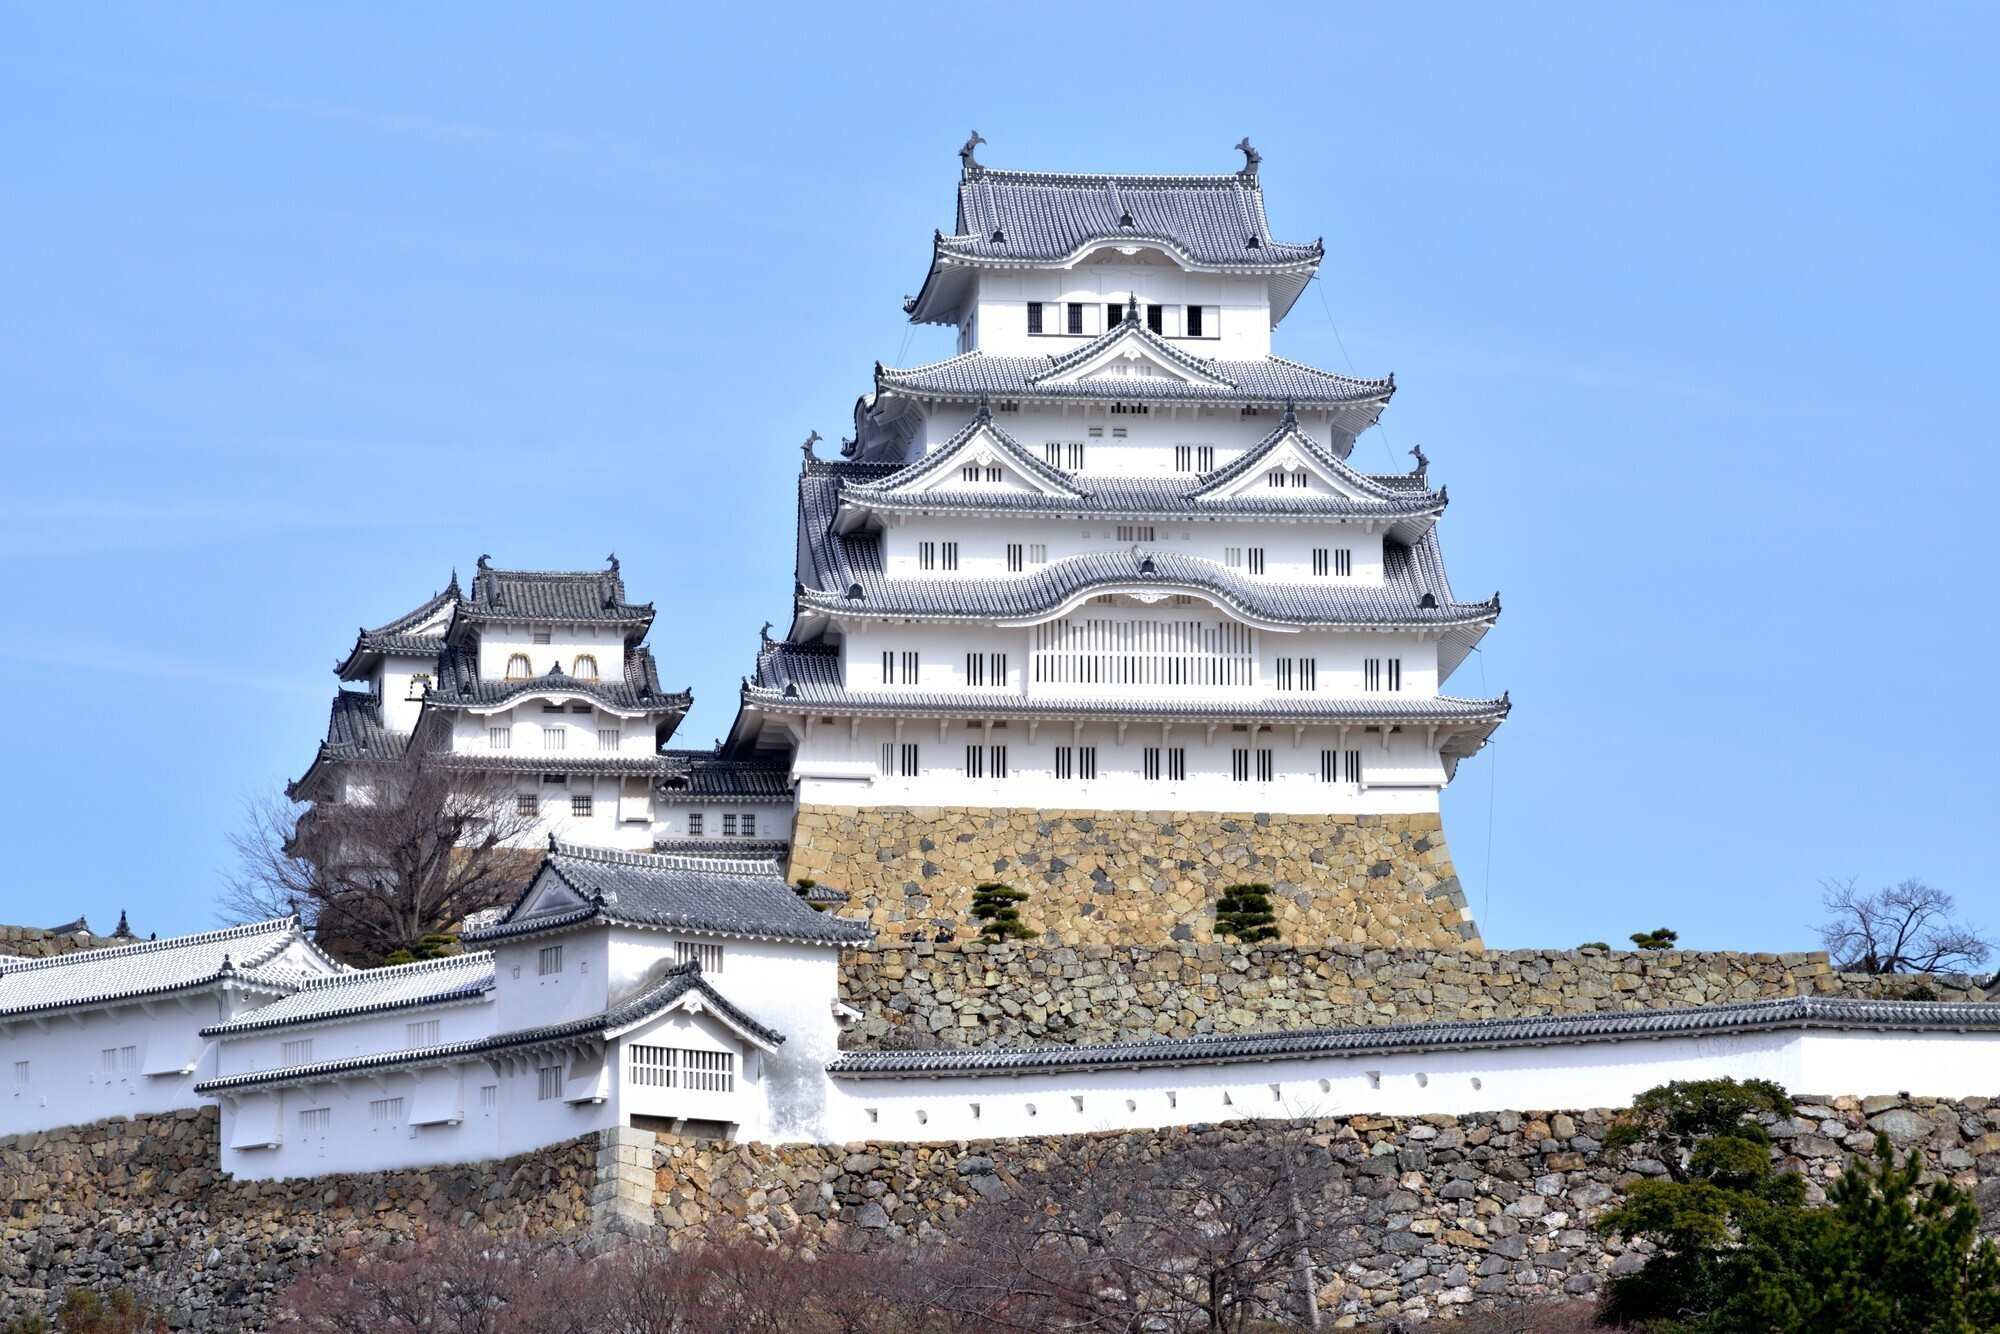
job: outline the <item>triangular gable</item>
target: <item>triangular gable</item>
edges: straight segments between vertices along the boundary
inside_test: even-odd
[[[594,905],[596,901],[571,884],[553,865],[545,861],[530,884],[522,899],[507,915],[505,920],[511,921],[559,914]]]
[[[606,1037],[640,1039],[657,1036],[659,1030],[692,1025],[725,1042],[733,1040],[768,1054],[775,1054],[779,1048],[765,1036],[740,1022],[725,1003],[704,983],[697,983],[659,1009],[620,1028],[608,1031]]]
[[[1258,445],[1202,482],[1187,498],[1200,502],[1247,498],[1300,499],[1316,493],[1364,501],[1388,501],[1399,496],[1356,471],[1300,428],[1294,414],[1288,410],[1278,427]],[[1272,474],[1284,475],[1284,485],[1273,486]],[[1304,485],[1297,483],[1299,475],[1304,474]]]
[[[1129,316],[1116,327],[1074,351],[1054,360],[1049,368],[1030,378],[1030,384],[1039,389],[1090,383],[1134,381],[1135,390],[1143,392],[1148,381],[1189,385],[1223,392],[1237,387],[1235,382],[1219,374],[1212,363],[1191,356],[1161,339],[1137,320]]]
[[[1064,473],[1043,462],[992,421],[988,405],[983,399],[973,418],[943,445],[904,469],[876,482],[847,488],[847,494],[863,498],[870,494],[908,496],[940,491],[1014,489],[1047,496],[1080,497],[1086,494]],[[967,480],[964,469],[977,466],[981,475],[978,482]],[[999,479],[989,480],[992,469],[999,469]]]

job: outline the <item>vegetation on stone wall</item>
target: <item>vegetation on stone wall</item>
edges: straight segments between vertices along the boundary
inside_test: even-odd
[[[1215,926],[1217,934],[1229,936],[1245,944],[1253,944],[1278,939],[1279,933],[1271,901],[1272,885],[1260,883],[1230,885],[1222,890],[1216,903]]]
[[[1021,923],[1017,905],[1030,899],[1028,893],[1000,883],[986,882],[975,886],[970,914],[981,922],[978,934],[989,939],[1035,939],[1036,933]]]
[[[1678,939],[1678,932],[1662,926],[1650,932],[1636,932],[1627,937],[1636,949],[1663,951],[1673,949]]]
[[[1876,1129],[1872,1163],[1856,1156],[1828,1193],[1832,1208],[1808,1208],[1805,1176],[1774,1170],[1771,1135],[1760,1121],[1794,1116],[1795,1105],[1784,1089],[1768,1081],[1723,1079],[1671,1082],[1643,1093],[1605,1138],[1605,1152],[1666,1169],[1666,1177],[1634,1181],[1623,1202],[1598,1218],[1600,1232],[1648,1241],[1658,1250],[1639,1271],[1613,1278],[1603,1306],[1603,1321],[1665,1331],[1772,1331],[1778,1334],[1870,1334],[1874,1331],[1973,1331],[2000,1328],[2000,1251],[1977,1235],[1979,1216],[1971,1196],[1944,1178],[1927,1179],[1923,1153],[1913,1147],[1899,1165],[1888,1131]]]

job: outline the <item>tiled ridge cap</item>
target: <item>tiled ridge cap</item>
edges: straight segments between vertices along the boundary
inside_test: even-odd
[[[194,934],[168,937],[124,945],[76,951],[61,955],[33,958],[0,957],[0,972],[12,974],[87,962],[93,963],[224,940],[246,938],[287,927],[299,930],[300,922],[296,914],[285,917]],[[280,940],[278,949],[264,951],[234,964],[237,969],[254,967],[266,961],[291,941]]]

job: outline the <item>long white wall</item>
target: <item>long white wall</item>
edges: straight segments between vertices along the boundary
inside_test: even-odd
[[[1988,1096],[2000,1083],[2000,1040],[1991,1034],[1890,1033],[1805,1030],[1389,1055],[1327,1056],[1157,1069],[1006,1076],[836,1080],[841,1094],[826,1129],[833,1143],[870,1139],[928,1141],[1155,1128],[1217,1121],[1363,1113],[1404,1116],[1492,1111],[1626,1106],[1638,1092],[1672,1080],[1730,1077],[1771,1079],[1798,1094],[1906,1093],[1940,1097]]]
[[[159,1113],[200,1104],[193,1085],[216,1071],[216,1046],[198,1036],[201,1028],[226,1020],[239,1000],[215,988],[149,1002],[70,1011],[0,1023],[0,1134],[12,1134],[59,1125],[86,1123],[107,1117]]]

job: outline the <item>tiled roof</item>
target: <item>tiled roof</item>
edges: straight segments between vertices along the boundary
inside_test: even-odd
[[[576,694],[596,701],[611,709],[652,714],[684,714],[692,703],[691,691],[668,692],[661,687],[654,657],[648,648],[636,645],[625,648],[622,676],[590,681],[568,675],[556,667],[539,677],[493,681],[479,677],[477,652],[454,646],[439,656],[439,682],[426,698],[426,706],[447,709],[496,707],[516,699],[554,692]]]
[[[858,943],[872,937],[865,925],[816,914],[800,900],[773,862],[621,852],[553,843],[543,868],[500,925],[463,935],[467,943],[482,943],[596,920],[715,934],[826,944]],[[546,876],[554,876],[584,903],[536,916],[522,915]]]
[[[277,1027],[319,1022],[422,1005],[472,999],[491,991],[494,981],[493,956],[487,951],[368,970],[343,973],[310,980],[295,993],[229,1021],[203,1029],[203,1036],[231,1035]]]
[[[1303,516],[1327,518],[1430,520],[1444,510],[1448,499],[1414,475],[1385,478],[1360,472],[1301,428],[1289,411],[1263,440],[1225,467],[1197,477],[1104,477],[1067,473],[1046,464],[990,419],[983,408],[945,444],[893,473],[839,485],[836,505],[879,510],[1076,514],[1165,519],[1194,515]],[[1052,493],[1013,490],[970,484],[913,490],[941,469],[952,470],[954,453],[982,431],[1006,455],[1031,476],[1057,489]],[[1287,446],[1306,456],[1359,498],[1304,492],[1290,487],[1221,497],[1215,492],[1258,470],[1271,454]],[[1419,523],[1395,530],[1403,540],[1415,540],[1427,525]]]
[[[542,621],[569,623],[617,623],[643,627],[651,621],[655,611],[651,604],[629,604],[615,559],[605,570],[568,572],[499,570],[488,567],[482,556],[470,595],[459,603],[458,616],[471,620]]]
[[[403,753],[409,734],[390,732],[382,723],[382,700],[371,692],[342,690],[336,693],[331,710],[326,738],[319,755],[327,759],[353,759],[365,754],[379,758],[389,758]]]
[[[447,616],[443,613],[456,605],[462,596],[455,572],[448,587],[413,610],[375,629],[362,628],[349,655],[334,670],[343,679],[354,679],[367,669],[367,659],[373,655],[433,656],[443,648]]]
[[[1371,380],[1350,378],[1273,356],[1251,361],[1197,360],[1200,371],[1220,385],[1183,381],[1158,375],[1141,378],[1112,377],[1055,383],[1045,378],[1071,361],[1093,355],[1114,340],[1129,337],[1158,345],[1188,360],[1196,360],[1148,331],[1120,326],[1061,358],[994,355],[977,349],[934,364],[904,369],[875,367],[877,391],[967,402],[985,396],[992,399],[1113,400],[1122,402],[1209,401],[1221,404],[1279,405],[1291,400],[1303,405],[1385,404],[1394,391],[1393,378]]]
[[[665,855],[698,858],[733,858],[780,863],[789,855],[791,846],[787,839],[661,838],[654,841],[654,851]]]
[[[0,1015],[17,1015],[174,992],[231,978],[244,984],[283,992],[297,987],[323,970],[302,970],[278,961],[288,947],[305,939],[297,917],[290,917],[220,930],[36,959],[0,958]],[[341,967],[315,950],[312,956],[331,972]]]
[[[198,1084],[195,1091],[203,1094],[280,1083],[296,1083],[337,1078],[351,1073],[410,1065],[431,1064],[523,1047],[595,1037],[608,1038],[668,1008],[691,992],[699,992],[707,1009],[766,1047],[782,1045],[786,1036],[756,1021],[721,995],[700,974],[698,964],[692,962],[665,970],[660,979],[635,996],[596,1015],[564,1023],[534,1027],[456,1043],[232,1075]]]
[[[940,255],[1008,262],[1049,262],[1068,258],[1091,241],[1151,242],[1204,267],[1263,267],[1317,263],[1323,252],[1320,244],[1298,245],[1272,240],[1258,178],[1249,174],[1164,176],[1071,174],[981,169],[968,174],[959,184],[956,235],[938,237]]]
[[[831,1074],[856,1077],[1004,1074],[1249,1062],[1323,1055],[1370,1055],[1811,1028],[1897,1030],[2000,1031],[2000,1004],[1892,1002],[1797,997],[1675,1009],[1301,1030],[1289,1032],[1087,1045],[953,1050],[848,1052],[828,1067]]]
[[[789,801],[793,792],[788,764],[771,765],[725,758],[713,751],[663,751],[664,777],[660,785],[670,800],[760,801]]]
[[[1446,627],[1490,624],[1500,612],[1498,597],[1472,604],[1453,601],[1432,529],[1414,544],[1384,543],[1384,583],[1378,586],[1329,581],[1287,582],[1251,577],[1212,561],[1168,550],[1118,547],[1057,560],[1019,577],[965,577],[889,578],[884,571],[878,533],[866,532],[831,538],[832,570],[820,587],[802,587],[796,595],[801,608],[876,616],[906,616],[942,620],[987,621],[1043,616],[1099,588],[1151,587],[1206,595],[1246,619],[1275,624],[1321,627]]]

